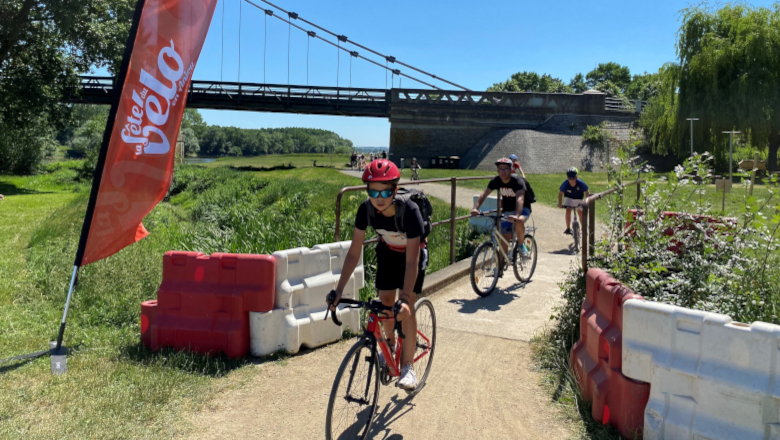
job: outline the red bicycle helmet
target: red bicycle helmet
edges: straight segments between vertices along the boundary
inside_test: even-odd
[[[362,180],[367,183],[372,182],[392,182],[400,179],[400,173],[396,165],[387,159],[376,159],[367,167],[362,176]]]
[[[511,166],[512,165],[512,161],[510,159],[506,158],[499,158],[495,163],[496,167],[497,166],[501,164],[506,164]]]

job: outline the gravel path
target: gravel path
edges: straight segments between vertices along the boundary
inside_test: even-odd
[[[549,322],[553,306],[561,300],[558,283],[567,269],[578,261],[566,250],[571,238],[563,235],[563,211],[535,204],[534,215],[539,252],[537,268],[530,283],[520,285],[510,271],[499,281],[498,288],[488,297],[480,298],[472,290],[468,276],[431,296],[437,316],[437,348],[427,386],[413,400],[393,386],[382,387],[379,396],[380,413],[374,423],[371,438],[392,440],[411,439],[565,439],[574,437],[577,428],[562,416],[540,384],[541,376],[534,370],[529,340]],[[314,350],[307,350],[283,362],[267,363],[256,366],[247,385],[224,393],[189,420],[196,428],[187,438],[216,439],[266,438],[271,439],[310,439],[323,437],[328,397],[337,368],[354,339]],[[427,194],[450,202],[450,188],[444,185],[424,184],[422,188]],[[474,190],[457,193],[458,207],[472,208]]]

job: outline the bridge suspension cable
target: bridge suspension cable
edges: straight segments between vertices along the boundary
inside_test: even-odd
[[[238,81],[240,84],[241,64],[241,34],[242,12],[242,7],[243,1],[239,0],[239,27],[238,50]]]
[[[287,11],[267,0],[260,0],[265,3],[287,14],[294,19],[298,19],[314,27],[335,37],[344,42],[348,42],[360,48],[370,52],[378,56],[386,59],[386,61],[393,62],[421,73],[430,77],[467,91],[472,91],[467,88],[430,73],[417,68],[402,62],[391,56],[385,55],[348,39],[346,36],[337,34],[305,19],[301,17],[296,13]],[[250,3],[252,1],[246,0]]]
[[[293,27],[307,33],[312,36],[337,48],[339,55],[341,51],[350,52],[348,48],[342,47],[338,44],[324,38],[314,32],[301,27],[282,17],[274,13],[274,11],[266,9],[249,0],[243,0],[255,7],[265,12],[266,16],[271,16],[291,25]],[[381,68],[394,71],[396,75],[403,76],[431,88],[440,90],[440,88],[436,86],[414,77],[406,74],[397,69],[394,70],[375,61],[358,54],[357,57],[373,64]],[[337,36],[337,42],[347,42],[347,37],[343,36]],[[298,18],[297,14],[291,11],[289,14],[291,18]],[[264,68],[264,83],[265,81],[265,66]],[[265,63],[265,52],[264,54],[264,65]],[[267,31],[266,33],[266,41],[267,39]]]

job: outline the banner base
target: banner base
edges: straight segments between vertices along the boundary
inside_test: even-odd
[[[66,356],[67,352],[67,347],[62,346],[57,350],[57,341],[51,341],[49,344],[50,349],[50,353],[51,373],[54,375],[59,375],[64,374],[67,370]]]

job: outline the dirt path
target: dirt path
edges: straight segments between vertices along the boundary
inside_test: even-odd
[[[549,320],[552,308],[559,299],[557,282],[561,280],[563,271],[576,262],[574,256],[562,252],[570,239],[563,234],[562,212],[536,204],[535,209],[539,254],[537,269],[530,283],[522,285],[509,273],[499,281],[498,289],[486,298],[480,298],[473,292],[467,276],[432,297],[437,316],[438,348],[426,388],[412,400],[394,386],[382,387],[379,397],[380,413],[374,425],[373,439],[565,439],[574,436],[574,431],[550,402],[550,397],[539,385],[540,377],[532,368],[529,341]],[[306,439],[323,438],[328,397],[337,368],[354,339],[295,356],[284,362],[261,364],[247,386],[224,394],[190,420],[197,430],[187,437],[207,439],[262,438]],[[449,200],[449,187],[432,184],[423,186],[427,194]],[[458,196],[458,205],[468,208],[472,205],[472,190]]]

